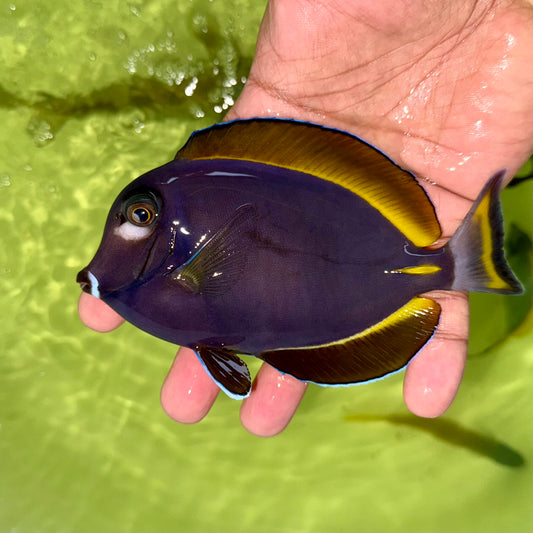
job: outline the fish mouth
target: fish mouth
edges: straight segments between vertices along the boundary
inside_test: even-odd
[[[96,277],[86,268],[78,272],[76,280],[79,284],[82,291],[92,295],[96,297],[96,298],[100,298],[99,283]]]
[[[101,299],[113,293],[139,285],[147,281],[153,274],[156,271],[162,267],[172,254],[174,250],[176,233],[173,227],[168,246],[168,251],[157,265],[151,266],[148,272],[148,268],[153,258],[154,250],[157,243],[156,239],[153,240],[146,254],[146,257],[138,273],[134,277],[132,281],[113,288],[104,287],[102,292],[98,279],[89,269],[92,263],[83,269],[77,274],[76,281],[79,284],[82,291],[95,297]]]

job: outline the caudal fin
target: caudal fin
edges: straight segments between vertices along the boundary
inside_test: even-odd
[[[453,255],[455,263],[455,279],[451,289],[475,292],[486,292],[508,294],[519,294],[523,292],[522,286],[512,271],[506,260],[503,248],[503,223],[499,195],[505,171],[503,170],[493,176],[485,186],[472,206],[460,227],[449,241],[448,245]]]

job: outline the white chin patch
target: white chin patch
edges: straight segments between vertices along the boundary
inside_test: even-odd
[[[94,297],[99,298],[100,298],[99,285],[99,283],[96,277],[89,271],[88,274],[91,284],[91,293]]]
[[[123,239],[132,241],[144,239],[144,238],[148,237],[151,232],[151,227],[142,227],[136,226],[128,222],[125,222],[115,229],[114,232],[115,234]]]

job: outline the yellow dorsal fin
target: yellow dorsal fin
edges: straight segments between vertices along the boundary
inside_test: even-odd
[[[432,205],[423,189],[410,173],[403,170],[383,154],[360,139],[341,131],[303,122],[275,119],[249,119],[220,124],[194,133],[185,145],[176,155],[176,159],[238,159],[263,163],[308,173],[343,186],[361,197],[378,210],[412,242],[419,247],[428,246],[440,237],[441,231]]]
[[[433,335],[438,324],[440,313],[440,306],[429,298],[415,297],[404,306],[379,323],[349,338],[325,345],[296,348],[285,348],[263,352],[257,356],[280,371],[302,380],[324,385],[346,385],[375,380],[402,369]]]

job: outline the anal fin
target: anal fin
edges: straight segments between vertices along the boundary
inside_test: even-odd
[[[349,385],[379,379],[404,368],[407,364],[429,340],[435,332],[440,317],[440,306],[431,299],[416,297],[381,322],[351,337],[328,344],[316,346],[281,349],[266,351],[257,356],[280,371],[291,375],[301,380],[323,385]]]

